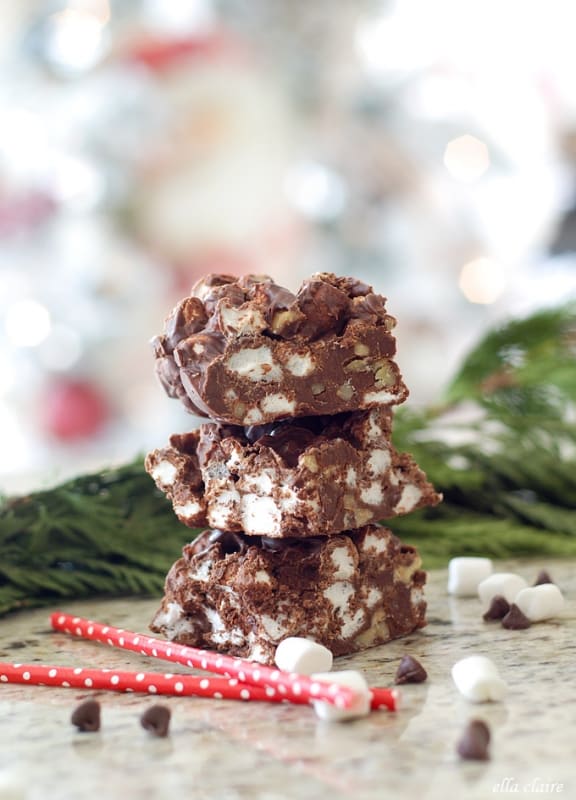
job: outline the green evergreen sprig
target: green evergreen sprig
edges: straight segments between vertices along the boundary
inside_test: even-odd
[[[482,555],[500,558],[515,556],[576,556],[576,307],[572,304],[559,308],[542,311],[524,319],[512,321],[487,334],[471,352],[447,388],[439,405],[419,413],[402,409],[395,417],[394,439],[399,448],[409,450],[444,497],[442,505],[390,521],[389,526],[402,537],[418,546],[428,567],[443,565],[454,555]]]
[[[5,499],[0,508],[0,614],[20,608],[57,603],[64,599],[98,596],[160,595],[167,570],[179,555],[183,544],[191,538],[190,533],[176,518],[169,503],[156,489],[143,468],[143,458],[118,468],[79,477],[53,488],[21,497]]]
[[[485,336],[471,352],[435,407],[420,411],[402,408],[395,415],[394,438],[396,446],[411,453],[444,497],[443,504],[386,523],[405,540],[417,545],[427,568],[444,565],[452,555],[486,555],[494,558],[576,556],[576,308],[571,305],[512,321]],[[0,505],[0,613],[86,597],[160,595],[167,570],[179,556],[183,545],[198,533],[179,524],[167,499],[154,488],[140,458],[119,468],[81,476],[53,488],[17,498],[5,498]]]

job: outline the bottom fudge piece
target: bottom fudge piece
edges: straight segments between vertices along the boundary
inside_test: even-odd
[[[349,654],[407,634],[425,625],[426,606],[423,593],[426,576],[415,548],[404,544],[387,529],[377,525],[369,525],[360,529],[327,537],[279,539],[208,530],[184,548],[182,557],[172,567],[167,576],[164,599],[150,626],[152,630],[180,643],[219,651],[272,665],[276,646],[287,636],[308,637],[326,646],[336,655]]]

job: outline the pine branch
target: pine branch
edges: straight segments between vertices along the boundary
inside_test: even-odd
[[[156,595],[161,594],[167,570],[180,554],[183,545],[196,534],[178,522],[168,501],[154,487],[149,476],[144,472],[142,458],[120,468],[78,477],[55,488],[12,499],[5,499],[0,509],[0,614],[20,608],[57,603],[65,599],[95,596]]]
[[[535,555],[576,556],[576,351],[576,306],[572,305],[542,312],[523,320],[515,320],[486,336],[471,353],[447,389],[441,405],[420,413],[400,411],[395,420],[394,437],[398,446],[411,452],[433,483],[445,496],[441,506],[389,522],[390,528],[420,548],[427,566],[435,566],[454,555],[469,554],[502,557]]]
[[[543,415],[548,419],[565,419],[565,400],[573,403],[576,396],[576,304],[572,303],[563,307],[541,311],[527,318],[512,321],[487,334],[470,353],[446,390],[445,399],[448,404],[471,399],[499,417],[505,416],[507,423],[526,427],[523,416],[530,416],[536,425]]]

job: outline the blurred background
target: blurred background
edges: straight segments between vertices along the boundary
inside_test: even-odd
[[[267,273],[293,290],[313,271],[360,276],[388,298],[388,310],[398,318],[399,361],[415,405],[432,403],[466,351],[495,322],[576,297],[576,49],[574,45],[575,4],[569,0],[119,0],[0,0],[0,489],[8,492],[41,487],[75,473],[121,462],[165,442],[170,432],[192,428],[196,421],[165,396],[155,379],[149,339],[161,330],[165,315],[198,277],[208,272]]]

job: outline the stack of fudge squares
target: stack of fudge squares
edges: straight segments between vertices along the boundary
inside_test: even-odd
[[[190,543],[167,574],[164,599],[151,624],[152,630],[174,641],[271,664],[278,643],[288,636],[308,637],[327,647],[336,655],[347,654],[403,636],[425,625],[424,573],[416,548],[403,543],[379,522],[440,502],[440,498],[410,455],[397,452],[391,443],[392,408],[405,400],[408,392],[395,361],[394,319],[385,310],[385,299],[360,280],[320,272],[305,280],[296,295],[264,276],[211,275],[199,281],[167,318],[164,334],[153,339],[157,373],[168,396],[178,398],[192,414],[211,420],[188,433],[171,435],[169,446],[149,453],[145,469],[171,501],[177,518],[187,526],[207,528]]]

